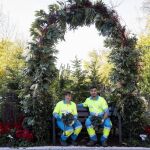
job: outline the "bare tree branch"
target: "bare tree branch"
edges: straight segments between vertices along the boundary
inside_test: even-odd
[[[144,12],[148,14],[149,16],[150,14],[150,1],[148,0],[144,0],[143,4],[143,8]]]
[[[125,0],[119,0],[113,1],[115,0],[110,0],[110,6],[115,9],[116,8],[120,6],[123,2]]]
[[[11,38],[15,37],[16,33],[15,30],[16,29],[14,23],[13,25],[10,21],[9,15],[5,13],[4,13],[2,4],[0,4],[0,38]]]

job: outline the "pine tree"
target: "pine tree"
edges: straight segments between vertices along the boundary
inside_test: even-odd
[[[60,66],[58,78],[57,80],[58,86],[57,94],[59,98],[59,100],[63,98],[64,97],[63,93],[64,95],[64,91],[69,90],[71,90],[71,85],[72,87],[73,81],[71,75],[71,69],[69,64],[66,65],[68,66],[62,65]]]
[[[73,83],[72,88],[71,88],[74,93],[74,99],[76,102],[80,102],[85,100],[85,99],[88,95],[88,86],[86,82],[86,73],[82,68],[81,60],[79,60],[76,56],[75,58],[72,62],[72,66],[73,70],[72,73]]]
[[[100,64],[99,57],[96,51],[91,51],[89,54],[89,59],[88,61],[84,61],[84,66],[88,74],[88,77],[90,81],[91,86],[92,85],[96,85],[97,87],[100,83],[100,77],[99,72]]]

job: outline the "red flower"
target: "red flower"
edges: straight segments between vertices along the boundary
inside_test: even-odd
[[[2,122],[0,122],[0,135],[5,134],[5,130],[4,126]]]
[[[16,133],[16,138],[22,138],[23,136],[22,137],[23,133],[23,130],[17,130]]]
[[[18,130],[22,130],[23,128],[21,123],[15,123],[14,126],[15,129]]]
[[[24,136],[22,137],[28,141],[32,141],[33,139],[33,133],[30,131],[26,129],[22,130],[24,131],[22,136]]]
[[[7,122],[4,126],[5,130],[5,133],[9,133],[12,128],[10,124],[8,123]]]
[[[145,127],[145,132],[150,135],[150,126],[146,126],[148,127]]]
[[[33,136],[32,132],[26,129],[22,130],[17,130],[16,133],[16,138],[25,139],[23,140],[32,141],[33,140]]]

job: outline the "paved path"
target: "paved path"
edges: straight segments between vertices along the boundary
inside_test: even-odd
[[[43,147],[36,147],[20,148],[0,148],[0,150],[150,150],[150,148],[138,147],[87,147],[77,146],[75,147],[71,146],[67,147],[53,146],[47,146]]]

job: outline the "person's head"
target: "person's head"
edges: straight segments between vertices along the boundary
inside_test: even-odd
[[[65,91],[64,94],[65,99],[67,102],[71,101],[72,97],[72,95],[71,91]]]
[[[90,93],[92,97],[96,97],[98,95],[97,88],[96,86],[91,86],[90,89]]]

